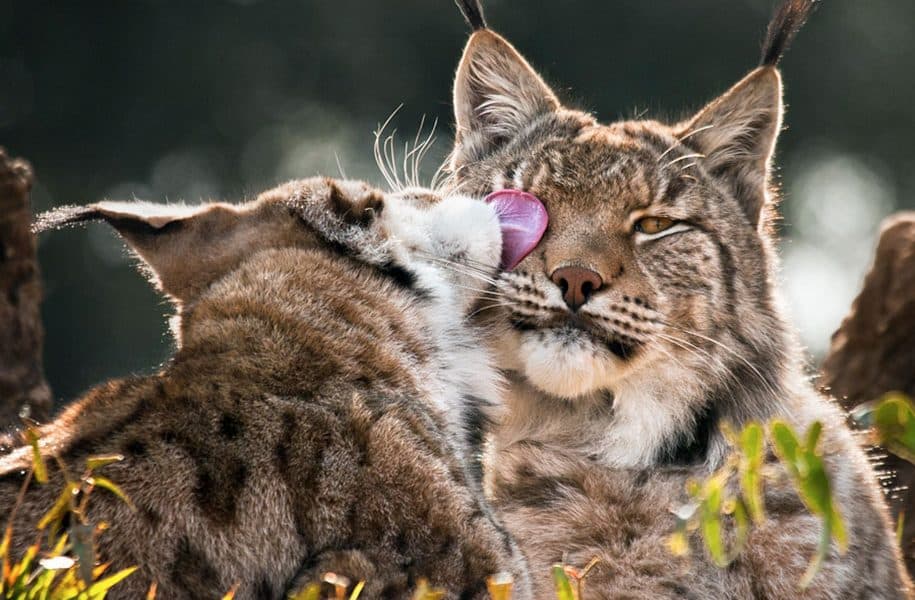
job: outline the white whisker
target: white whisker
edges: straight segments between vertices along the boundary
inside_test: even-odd
[[[688,329],[680,328],[668,323],[665,323],[666,326],[676,329],[687,335],[691,335],[716,345],[727,352],[747,366],[751,371],[766,388],[766,390],[776,399],[779,395],[771,384],[763,375],[756,366],[751,363],[743,356],[738,352],[717,340]]]
[[[669,162],[661,168],[665,169],[679,162],[695,158],[701,159],[707,157],[703,154],[699,153],[695,153],[691,154],[688,154],[677,158]]]

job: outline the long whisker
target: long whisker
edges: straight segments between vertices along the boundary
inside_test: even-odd
[[[697,128],[684,135],[680,137],[678,141],[681,143],[688,138],[701,132],[716,127],[712,124]]]
[[[708,125],[706,126],[700,127],[678,138],[677,142],[668,148],[658,157],[657,161],[659,164],[661,160],[676,148],[685,140],[692,136],[701,132],[715,127],[715,125]]]
[[[513,306],[513,303],[509,303],[497,303],[484,306],[480,308],[467,316],[471,318],[485,311],[505,307],[509,307]]]
[[[429,258],[427,259],[441,267],[448,269],[456,273],[470,277],[491,285],[495,285],[498,281],[478,271],[475,271],[462,265]]]
[[[695,158],[701,159],[707,157],[703,154],[699,153],[694,153],[682,156],[670,161],[661,168],[665,169],[679,162]]]
[[[499,282],[491,277],[483,273],[476,271],[469,267],[455,263],[445,261],[432,257],[425,259],[441,267],[462,275],[473,278],[490,285],[495,285]]]
[[[398,190],[402,190],[404,186],[401,181],[397,167],[397,162],[395,140],[397,129],[394,129],[390,135],[386,138],[384,142],[385,158],[389,169],[392,174],[395,184],[394,189]]]
[[[386,129],[401,109],[403,108],[403,103],[396,108],[392,112],[384,122],[377,127],[374,133],[374,137],[373,152],[376,164],[383,177],[390,188],[396,189],[395,181],[388,169],[382,146],[382,137]],[[386,139],[384,143],[386,146]]]
[[[491,277],[491,274],[498,268],[494,265],[466,257],[461,258],[459,261],[443,257],[424,250],[417,250],[418,254],[430,259],[438,261],[443,261],[452,264],[460,265],[467,268],[471,268],[481,273]]]
[[[338,153],[334,151],[335,162],[336,160],[336,165],[340,174],[343,179],[348,179],[345,171],[341,163]]]
[[[758,368],[738,352],[719,341],[694,331],[677,327],[668,323],[664,323],[669,327],[676,329],[687,335],[691,335],[709,342],[718,346],[746,365],[773,396],[778,397],[778,394],[772,385],[759,370]]]
[[[453,286],[466,290],[475,292],[479,294],[485,295],[493,299],[507,299],[507,296],[495,290],[490,289],[478,288],[473,286],[456,283],[454,283]]]
[[[707,351],[692,344],[680,338],[661,333],[656,334],[681,349],[690,353],[702,360],[707,360],[715,364],[721,370],[725,373],[726,377],[738,385],[739,388],[745,392],[749,393],[749,390],[741,379],[732,371],[728,370],[721,360]]]

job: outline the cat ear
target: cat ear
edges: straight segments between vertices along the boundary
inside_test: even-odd
[[[36,233],[91,221],[103,220],[115,229],[142,260],[154,285],[180,303],[185,303],[195,298],[209,285],[235,265],[242,244],[232,243],[240,218],[237,208],[223,204],[211,204],[199,206],[167,205],[143,202],[118,202],[106,201],[86,206],[67,206],[58,208],[38,216],[33,228]]]
[[[458,67],[454,87],[454,102],[456,129],[456,146],[452,164],[453,168],[481,157],[497,148],[538,116],[557,110],[560,106],[557,97],[528,63],[505,39],[487,28],[474,32],[470,38]]]
[[[676,135],[687,145],[704,155],[702,162],[709,173],[720,180],[735,195],[752,225],[757,226],[769,192],[769,178],[771,162],[777,138],[781,128],[783,112],[781,79],[778,70],[769,66],[756,69],[720,97],[709,104],[683,126]]]

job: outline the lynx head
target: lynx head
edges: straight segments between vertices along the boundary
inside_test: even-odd
[[[450,163],[453,178],[463,191],[478,195],[505,188],[524,190],[540,198],[550,214],[550,226],[536,249],[500,282],[515,336],[508,353],[515,359],[514,368],[539,390],[557,398],[580,400],[614,394],[618,421],[629,411],[651,412],[656,407],[630,398],[652,396],[658,404],[653,420],[670,422],[670,430],[691,426],[707,412],[720,410],[709,397],[745,395],[750,403],[777,384],[775,372],[784,361],[785,332],[773,294],[775,263],[771,222],[775,214],[771,177],[772,156],[783,117],[782,88],[777,61],[814,4],[809,0],[788,0],[779,8],[770,26],[760,66],[689,119],[674,124],[643,120],[601,124],[588,114],[564,107],[538,74],[506,40],[486,28],[477,2],[459,2],[474,29],[457,71],[454,93],[456,140]]]
[[[467,312],[481,294],[479,278],[491,278],[497,269],[501,248],[501,233],[496,208],[460,195],[450,195],[444,203],[441,197],[428,190],[413,189],[387,195],[361,182],[317,178],[290,182],[260,195],[256,200],[241,204],[211,203],[195,206],[141,202],[104,202],[82,207],[62,207],[41,215],[33,229],[40,231],[93,220],[107,221],[124,238],[155,286],[174,301],[181,319],[212,292],[215,283],[231,277],[245,263],[264,251],[291,249],[325,249],[340,255],[343,260],[361,262],[383,273],[388,278],[458,312]],[[461,267],[466,262],[474,267]]]

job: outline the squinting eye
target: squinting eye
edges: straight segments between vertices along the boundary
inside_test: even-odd
[[[636,232],[648,234],[656,234],[664,231],[674,226],[677,222],[671,219],[663,217],[646,217],[637,221],[634,228]]]

